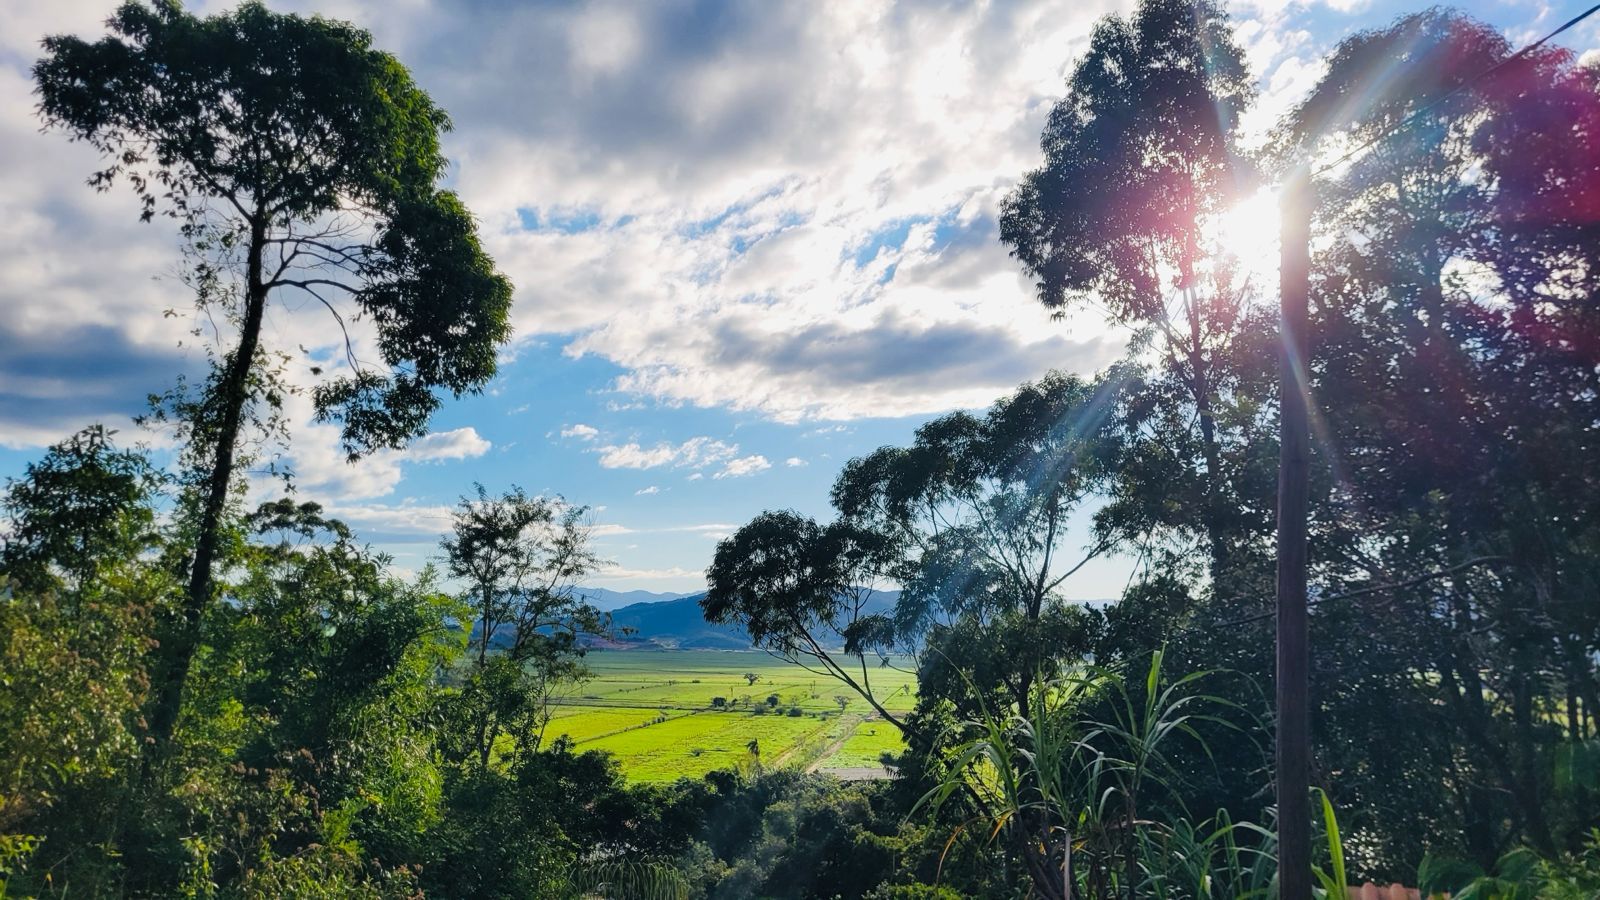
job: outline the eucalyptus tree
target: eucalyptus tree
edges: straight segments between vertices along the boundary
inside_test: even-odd
[[[754,644],[782,659],[837,680],[868,702],[883,719],[904,731],[903,720],[885,707],[872,686],[868,655],[884,660],[894,644],[888,621],[873,600],[884,588],[884,571],[889,565],[889,548],[882,535],[841,522],[825,525],[792,511],[765,511],[719,543],[707,573],[708,589],[700,602],[706,618],[711,622],[736,623],[745,629]]]
[[[884,719],[905,730],[906,722],[883,707],[871,688],[866,654],[898,651],[918,654],[920,690],[928,703],[949,701],[976,715],[972,684],[1016,709],[1025,709],[1034,679],[1057,659],[1087,650],[1093,616],[1062,600],[1064,584],[1084,566],[1115,547],[1116,536],[1072,527],[1088,517],[1087,503],[1105,482],[1120,443],[1116,415],[1123,380],[1115,374],[1098,383],[1054,374],[996,403],[984,416],[956,412],[923,425],[909,447],[886,447],[848,463],[831,492],[838,520],[825,526],[792,512],[765,512],[720,544],[708,572],[708,591],[701,604],[710,620],[744,625],[756,643],[781,656],[815,665],[866,699]],[[870,593],[895,583],[901,589],[892,609],[879,611]]]
[[[1332,53],[1325,77],[1285,123],[1289,141],[1354,152],[1319,184],[1327,249],[1319,254],[1313,379],[1325,420],[1334,473],[1320,513],[1323,584],[1363,600],[1326,605],[1328,650],[1344,663],[1324,717],[1343,735],[1324,744],[1329,763],[1355,773],[1338,754],[1364,733],[1394,739],[1394,703],[1369,707],[1384,681],[1416,708],[1448,710],[1404,743],[1430,749],[1427,757],[1346,777],[1342,788],[1362,809],[1437,808],[1436,818],[1462,823],[1453,840],[1487,866],[1508,839],[1525,839],[1549,853],[1591,822],[1582,792],[1564,791],[1552,776],[1561,743],[1585,741],[1594,730],[1584,710],[1600,706],[1596,666],[1600,629],[1592,598],[1600,577],[1600,537],[1591,514],[1600,498],[1593,422],[1600,420],[1600,326],[1594,316],[1599,271],[1595,194],[1600,156],[1600,79],[1565,50],[1548,46],[1518,57],[1500,31],[1455,11],[1430,10],[1348,38]],[[1420,851],[1416,835],[1385,835],[1403,853]]]
[[[1100,614],[1068,599],[1072,576],[1117,546],[1118,534],[1089,524],[1092,499],[1105,488],[1122,451],[1125,372],[1118,368],[1097,381],[1057,374],[1023,386],[982,414],[956,412],[924,424],[907,447],[885,447],[845,465],[830,498],[839,518],[825,528],[803,521],[795,529],[808,553],[785,553],[790,544],[775,542],[777,553],[749,552],[748,532],[771,527],[764,516],[721,545],[708,576],[707,612],[745,622],[755,636],[774,626],[782,640],[808,639],[801,624],[843,618],[857,656],[869,648],[909,651],[917,658],[918,704],[910,715],[889,716],[862,683],[845,680],[908,736],[900,768],[912,784],[944,777],[963,761],[951,758],[943,739],[956,721],[996,710],[1001,716],[1026,715],[1040,684],[1091,650],[1100,627]],[[1051,864],[1035,839],[1042,818],[1030,810],[1011,833],[1006,849],[1027,871],[1043,873]],[[874,583],[865,577],[901,588],[892,610],[859,616],[851,586]],[[962,794],[979,816],[990,812],[990,802],[972,790]],[[793,583],[803,590],[773,590]]]
[[[274,13],[255,1],[205,19],[185,12],[176,0],[159,0],[152,6],[128,1],[109,20],[110,35],[92,43],[73,36],[49,36],[34,70],[44,122],[99,150],[106,163],[88,181],[99,191],[125,180],[141,199],[144,221],[162,213],[176,221],[191,256],[190,281],[205,312],[221,311],[234,330],[199,398],[184,406],[194,470],[193,553],[180,620],[162,646],[167,663],[150,724],[159,740],[171,735],[205,611],[214,600],[221,535],[246,424],[282,400],[262,331],[268,309],[287,315],[318,308],[343,335],[343,359],[312,390],[317,418],[342,425],[342,446],[351,459],[419,437],[444,394],[476,392],[494,372],[496,347],[509,336],[510,285],[481,248],[474,221],[457,195],[438,186],[447,166],[438,139],[450,121],[394,57],[373,47],[370,34],[342,22]],[[368,330],[370,352],[351,329],[359,319]]]
[[[610,634],[610,617],[585,601],[579,583],[599,566],[600,560],[590,547],[589,509],[546,497],[531,496],[517,487],[496,498],[479,485],[474,496],[461,498],[450,533],[443,541],[447,573],[464,583],[463,601],[474,611],[468,650],[472,659],[462,698],[469,726],[468,752],[487,768],[497,736],[509,733],[519,754],[536,749],[548,714],[547,703],[555,686],[583,675],[581,638]]]
[[[1232,383],[1230,355],[1248,313],[1244,301],[1254,287],[1235,270],[1228,247],[1220,245],[1217,222],[1252,185],[1252,170],[1239,149],[1239,118],[1253,98],[1251,82],[1225,10],[1212,0],[1142,0],[1131,17],[1104,17],[1095,27],[1086,52],[1075,62],[1065,95],[1052,110],[1040,140],[1044,164],[1026,175],[1002,206],[1000,237],[1036,282],[1037,300],[1060,315],[1081,308],[1101,310],[1111,322],[1132,328],[1160,359],[1162,372],[1180,391],[1151,391],[1154,399],[1183,401],[1190,413],[1169,415],[1162,436],[1186,469],[1189,452],[1199,455],[1201,472],[1177,470],[1168,480],[1168,502],[1190,481],[1201,488],[1192,514],[1211,550],[1213,577],[1228,558],[1231,513],[1221,424]]]

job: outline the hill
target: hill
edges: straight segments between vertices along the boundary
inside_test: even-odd
[[[700,605],[703,592],[670,600],[637,603],[615,609],[612,613],[614,624],[620,628],[631,629],[631,633],[615,645],[620,648],[681,649],[750,649],[751,642],[747,633],[740,626],[713,624],[704,619]],[[868,605],[869,614],[891,609],[899,595],[895,590],[874,593]],[[842,638],[835,637],[834,643],[842,646]]]
[[[687,596],[684,592],[657,592],[642,590],[619,591],[596,587],[581,587],[576,589],[576,593],[586,598],[587,602],[604,611],[612,611],[638,604],[671,601]]]

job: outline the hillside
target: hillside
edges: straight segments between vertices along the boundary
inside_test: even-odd
[[[632,631],[615,646],[657,649],[749,649],[751,645],[748,635],[742,628],[732,625],[718,625],[705,621],[699,604],[704,593],[663,601],[643,602],[621,607],[612,612],[614,625]],[[869,603],[868,612],[873,614],[891,609],[900,594],[895,591],[876,592]],[[842,645],[842,637],[835,642]]]
[[[615,591],[611,589],[595,587],[579,587],[575,592],[587,602],[604,611],[613,611],[633,605],[669,601],[685,597],[687,593],[677,592],[659,592],[643,590]]]

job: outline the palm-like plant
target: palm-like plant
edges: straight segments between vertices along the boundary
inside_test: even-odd
[[[953,748],[942,780],[918,804],[942,805],[959,792],[980,812],[967,825],[984,824],[988,841],[1006,834],[1040,896],[1104,898],[1142,894],[1164,897],[1243,897],[1266,893],[1274,866],[1270,834],[1256,825],[1232,822],[1224,815],[1197,825],[1182,817],[1168,825],[1140,818],[1141,800],[1154,791],[1182,810],[1176,794],[1178,745],[1210,755],[1200,727],[1238,728],[1223,711],[1247,712],[1235,703],[1197,690],[1198,683],[1216,673],[1197,672],[1169,681],[1163,675],[1163,652],[1156,651],[1142,677],[1131,681],[1119,669],[1080,665],[1035,690],[1026,715],[996,716],[985,707],[980,717],[959,726],[967,737]]]

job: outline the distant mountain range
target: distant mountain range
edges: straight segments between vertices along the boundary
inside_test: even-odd
[[[619,648],[682,649],[750,649],[751,641],[744,629],[736,625],[718,625],[705,621],[699,603],[704,594],[700,593],[666,600],[635,603],[612,610],[612,621],[619,631],[625,630],[629,632],[613,645]]]
[[[606,645],[619,649],[750,649],[752,645],[748,635],[741,626],[713,624],[705,620],[700,605],[704,592],[672,599],[635,603],[612,610],[613,623],[620,629],[632,629],[620,640]],[[866,612],[873,614],[890,609],[899,597],[898,591],[884,591],[873,594]],[[835,634],[831,643],[842,647],[843,639]]]
[[[626,630],[617,640],[593,641],[593,645],[616,649],[708,649],[747,650],[753,648],[748,634],[741,626],[713,624],[705,620],[700,605],[704,592],[687,595],[639,590],[622,592],[601,588],[580,588],[579,592],[598,608],[611,613],[613,622],[619,631]],[[878,591],[872,595],[864,612],[870,615],[892,610],[900,595],[899,591]],[[843,647],[843,637],[835,633],[826,643],[831,647]],[[1077,601],[1092,606],[1109,605],[1111,600]],[[496,634],[496,644],[502,635]]]
[[[617,591],[609,589],[593,587],[580,587],[575,592],[586,598],[589,603],[604,611],[612,611],[631,605],[675,600],[689,595],[683,592],[655,592],[643,590]]]

